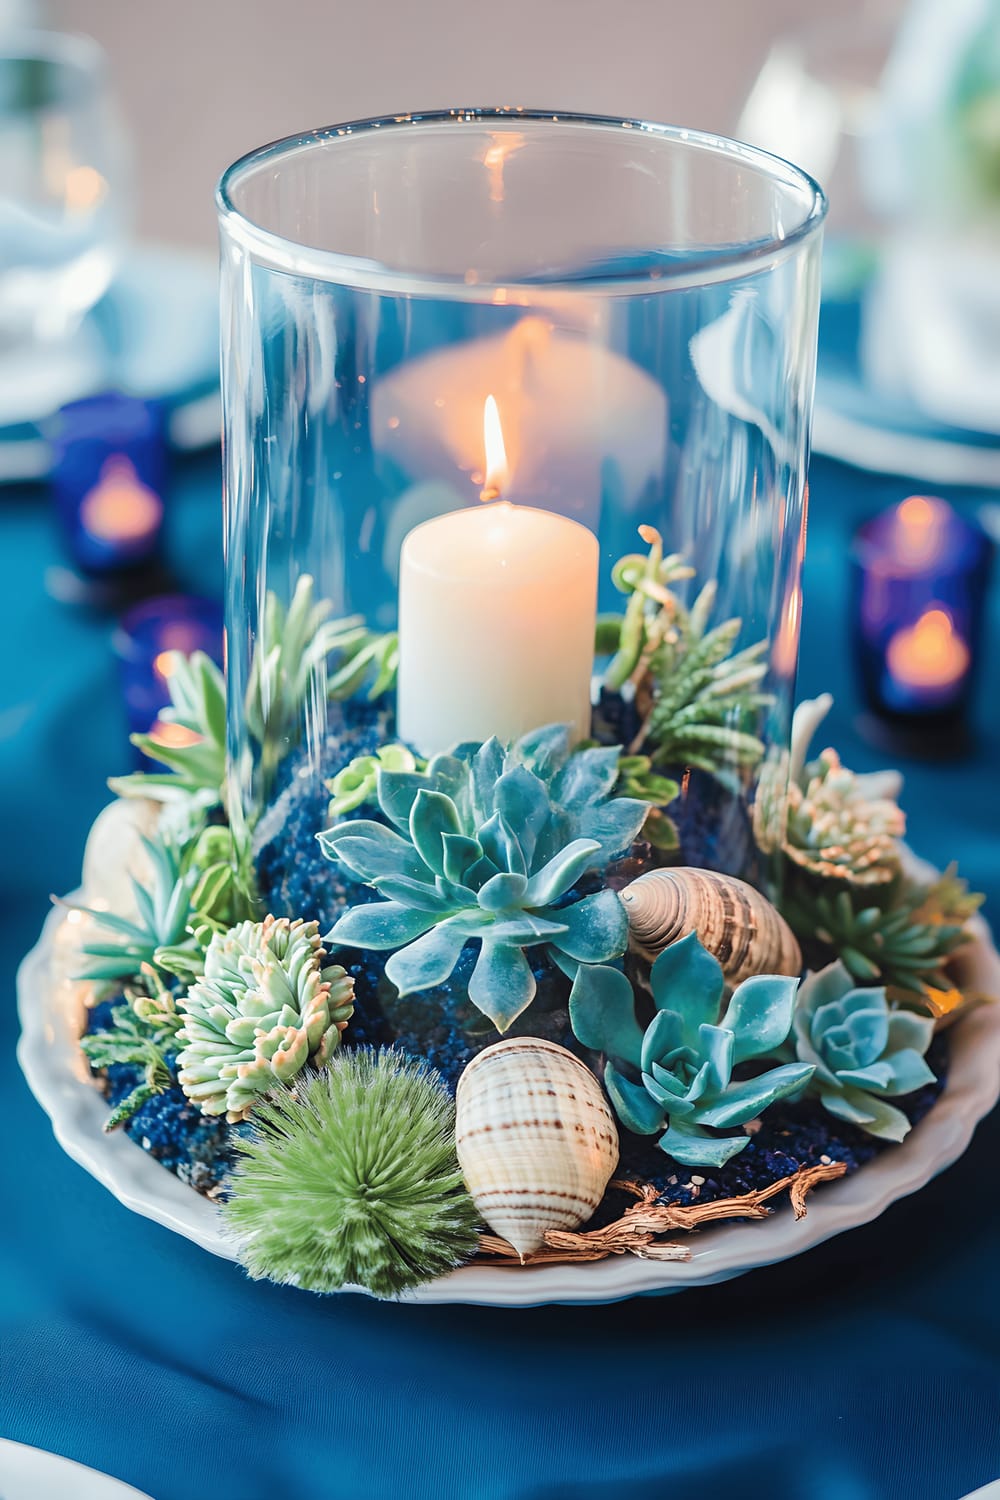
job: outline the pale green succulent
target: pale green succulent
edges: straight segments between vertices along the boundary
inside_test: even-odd
[[[327,812],[328,819],[337,819],[365,804],[374,802],[377,794],[377,777],[380,770],[413,772],[426,770],[426,761],[416,756],[403,744],[388,744],[380,748],[376,754],[357,756],[325,784],[332,795]]]
[[[148,886],[131,879],[137,910],[135,919],[124,918],[112,912],[80,907],[113,937],[113,941],[86,943],[82,950],[87,961],[79,973],[79,978],[100,981],[137,981],[146,972],[154,982],[173,977],[185,978],[200,971],[208,932],[195,932],[196,915],[192,896],[200,874],[189,858],[191,850],[160,837],[141,839],[151,869]]]
[[[797,1091],[813,1076],[813,1062],[787,1063],[736,1081],[733,1068],[768,1057],[785,1041],[791,1027],[798,980],[784,976],[760,975],[743,981],[722,1012],[725,985],[721,966],[692,933],[667,947],[652,966],[651,983],[656,1015],[644,1030],[637,1021],[633,988],[623,973],[611,967],[581,968],[569,1000],[572,1030],[584,1046],[606,1054],[605,1085],[619,1119],[629,1130],[649,1136],[667,1128],[657,1144],[678,1163],[693,1166],[720,1166],[747,1146],[748,1135],[718,1136],[711,1132],[747,1123],[774,1102]]]
[[[474,939],[482,944],[468,987],[469,998],[503,1032],[530,1003],[538,986],[525,950],[541,946],[567,972],[621,955],[628,940],[623,903],[611,889],[577,895],[577,884],[631,846],[649,809],[645,802],[613,795],[619,772],[619,750],[596,747],[571,754],[567,727],[549,726],[506,749],[495,739],[433,758],[425,773],[378,771],[377,800],[387,822],[345,821],[319,836],[324,852],[387,899],[348,909],[325,939],[332,944],[382,951],[395,950],[386,965],[386,975],[403,996],[442,984],[449,978],[466,943]]]
[[[187,793],[208,810],[222,802],[226,768],[226,694],[224,677],[217,666],[205,653],[197,651],[188,656],[178,651],[170,651],[164,668],[171,705],[160,712],[160,718],[191,732],[198,738],[187,745],[171,746],[148,734],[132,734],[131,741],[145,756],[168,767],[167,773],[137,773],[108,782],[117,795],[146,797],[165,802]]]
[[[759,710],[772,701],[759,687],[767,671],[765,640],[733,652],[742,624],[737,617],[708,628],[717,588],[714,582],[706,583],[689,609],[669,585],[694,576],[678,555],[663,556],[662,540],[655,528],[644,526],[638,529],[650,551],[621,558],[612,575],[616,586],[630,597],[615,638],[612,619],[603,618],[598,631],[598,646],[616,651],[603,680],[608,687],[618,689],[631,682],[642,712],[642,725],[631,750],[648,749],[656,766],[691,766],[713,772],[728,768],[756,765],[764,755],[764,745],[752,729]]]
[[[932,1019],[889,1007],[883,988],[858,988],[844,965],[837,963],[807,977],[801,988],[794,1016],[795,1051],[800,1059],[815,1069],[810,1087],[828,1112],[855,1125],[867,1133],[886,1140],[901,1141],[911,1126],[904,1112],[889,1101],[934,1082],[934,1075],[924,1059],[935,1028]]]
[[[369,681],[368,696],[372,700],[393,687],[398,659],[397,636],[369,631],[360,615],[332,620],[329,601],[316,601],[313,577],[301,575],[287,610],[272,590],[266,596],[244,702],[247,733],[258,746],[265,782],[300,738],[305,704],[316,683],[329,698],[349,698]],[[164,667],[171,703],[159,716],[198,737],[188,745],[168,746],[149,735],[132,735],[132,741],[147,757],[168,767],[167,773],[137,773],[110,781],[116,794],[168,801],[186,793],[210,811],[225,800],[226,756],[226,689],[223,675],[206,654],[171,652]]]
[[[287,1083],[308,1065],[321,1067],[332,1054],[353,1011],[353,980],[338,965],[326,965],[316,923],[268,917],[262,923],[244,922],[227,932],[213,935],[206,952],[204,974],[179,1002],[184,1021],[179,1032],[178,1079],[185,1094],[207,1115],[226,1115],[231,1122],[246,1118],[260,1096],[279,1083]]]

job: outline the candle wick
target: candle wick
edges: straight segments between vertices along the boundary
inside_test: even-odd
[[[500,488],[496,485],[488,485],[480,490],[480,501],[487,503],[498,499],[501,493]]]

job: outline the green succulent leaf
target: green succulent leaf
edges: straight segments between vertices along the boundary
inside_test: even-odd
[[[754,1118],[776,1101],[800,1090],[812,1078],[814,1070],[809,1064],[786,1064],[746,1081],[731,1084],[718,1095],[712,1104],[698,1109],[694,1118],[700,1124],[720,1129],[744,1123]]]
[[[609,1062],[604,1075],[605,1086],[616,1114],[624,1126],[639,1135],[654,1135],[662,1128],[664,1121],[664,1110],[644,1087],[631,1082]]]
[[[653,964],[650,979],[655,1004],[658,1009],[673,1009],[682,1018],[685,1044],[696,1047],[698,1027],[703,1023],[714,1024],[718,1019],[724,992],[724,975],[718,960],[706,950],[692,933],[669,945]]]
[[[337,921],[324,940],[332,945],[372,949],[378,951],[395,949],[415,940],[436,924],[438,917],[435,913],[388,900],[350,908]]]
[[[531,1002],[537,989],[535,978],[521,948],[485,938],[468,986],[469,998],[494,1024],[499,1032],[504,1033]]]
[[[658,1142],[661,1149],[680,1165],[720,1167],[745,1148],[750,1141],[746,1134],[727,1137],[714,1137],[698,1126],[672,1117],[668,1129]]]
[[[577,972],[570,995],[569,1008],[572,1028],[575,1035],[584,1046],[635,1066],[640,1066],[643,1033],[636,1019],[632,986],[622,971],[602,965],[581,965]]]
[[[728,1005],[723,1023],[735,1036],[734,1063],[771,1053],[784,1042],[791,1029],[798,983],[797,979],[784,976],[758,975],[744,980],[735,991]]]

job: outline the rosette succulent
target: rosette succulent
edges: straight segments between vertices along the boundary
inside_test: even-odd
[[[737,987],[723,1012],[724,982],[722,967],[692,933],[665,949],[653,965],[650,978],[656,1015],[644,1030],[637,1021],[633,989],[625,975],[610,966],[579,970],[571,995],[570,1016],[574,1032],[582,1045],[607,1055],[604,1082],[619,1119],[630,1130],[647,1136],[667,1128],[657,1144],[678,1163],[691,1166],[720,1166],[747,1146],[748,1135],[720,1136],[712,1132],[745,1124],[774,1102],[801,1089],[813,1075],[813,1061],[787,1063],[747,1077],[734,1078],[735,1069],[767,1057],[786,1040],[792,1024],[797,979],[783,976],[752,976]]]
[[[935,1080],[924,1058],[933,1033],[933,1020],[908,1011],[891,1009],[882,988],[857,988],[845,967],[838,962],[807,978],[801,987],[794,1018],[795,1050],[800,1060],[815,1067],[811,1088],[827,1111],[876,1137],[900,1142],[911,1128],[906,1115],[889,1100],[909,1094]]]
[[[828,748],[804,769],[802,780],[789,784],[785,847],[788,858],[819,878],[843,880],[859,886],[891,882],[900,869],[899,841],[905,832],[905,817],[893,798],[874,794],[866,777],[860,777],[842,765],[836,751]]]
[[[482,945],[468,987],[469,998],[503,1032],[534,998],[537,983],[525,950],[543,944],[556,964],[572,974],[579,963],[602,963],[623,953],[628,938],[624,906],[612,890],[578,891],[579,883],[631,846],[649,809],[647,802],[612,795],[620,772],[618,748],[591,748],[571,754],[566,726],[548,726],[506,749],[495,739],[433,758],[425,773],[378,771],[377,800],[386,822],[345,821],[319,836],[324,852],[387,899],[347,909],[325,939],[331,944],[392,952],[384,972],[402,996],[445,983],[470,939]]]
[[[260,1096],[278,1083],[287,1083],[307,1065],[321,1066],[330,1058],[353,1011],[353,982],[340,966],[326,966],[316,923],[268,917],[261,923],[245,921],[227,932],[214,934],[206,952],[204,975],[179,1003],[184,1017],[179,1033],[178,1079],[185,1094],[207,1115],[226,1115],[231,1122],[246,1118]]]

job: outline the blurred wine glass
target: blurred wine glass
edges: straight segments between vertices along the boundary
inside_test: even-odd
[[[11,390],[22,378],[33,385],[29,368],[47,349],[50,355],[74,333],[84,315],[105,293],[118,265],[125,233],[128,165],[125,135],[108,90],[105,58],[97,44],[86,38],[39,31],[12,31],[0,35],[0,408],[4,407],[4,386]]]
[[[901,7],[899,0],[872,0],[867,4],[851,7],[780,37],[772,47],[743,107],[736,132],[741,138],[794,162],[819,180],[829,199],[828,238],[843,251],[842,237],[850,236],[861,266],[862,251],[858,242],[875,240],[883,226],[863,178],[862,157],[878,103],[880,78],[891,47]]]

